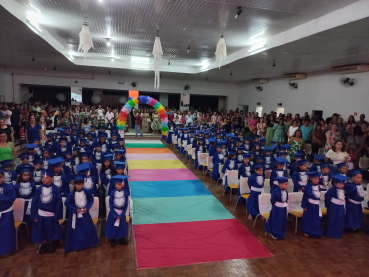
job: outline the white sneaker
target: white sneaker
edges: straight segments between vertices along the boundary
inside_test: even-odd
[[[248,218],[249,220],[253,220],[253,217],[249,214]]]

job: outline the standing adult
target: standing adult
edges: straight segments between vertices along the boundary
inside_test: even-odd
[[[170,122],[174,121],[174,115],[173,110],[170,110],[169,114],[168,115],[168,121]],[[146,113],[146,108],[145,111]]]
[[[360,116],[360,120],[356,122],[356,125],[361,127],[362,123],[366,122],[367,123],[365,120],[365,114],[361,114]]]
[[[105,111],[106,110],[102,109],[101,105],[99,105],[97,110],[98,118],[103,117],[104,119],[104,115]]]
[[[348,136],[349,138],[352,134],[352,124],[348,122],[345,127],[345,129],[341,134],[341,138],[343,142],[343,143],[347,148],[347,142]]]
[[[234,126],[235,131],[238,132],[240,130],[242,119],[239,114],[240,113],[236,112],[232,120],[232,122]]]
[[[142,115],[142,132],[145,133],[149,133],[150,131],[150,126],[151,120],[147,109],[144,109],[144,111]],[[174,120],[174,116],[173,111],[170,112],[172,113],[168,115],[168,121],[172,121]],[[169,116],[171,115],[172,120],[169,120]]]
[[[107,112],[105,116],[106,117],[107,125],[107,129],[111,129],[112,126],[113,128],[114,122],[114,116],[115,118],[114,114],[108,106],[107,111]]]
[[[194,116],[190,113],[192,112],[190,110],[187,115],[185,117],[185,121],[187,125],[191,123],[192,124],[194,120]]]
[[[257,131],[258,129],[257,133],[260,137],[264,137],[266,132],[266,123],[264,122],[264,118],[260,118],[260,122],[257,125]]]
[[[339,140],[341,140],[341,138],[340,134],[337,129],[337,125],[336,123],[332,123],[332,125],[331,130],[326,132],[326,141],[324,153],[326,153],[334,146],[336,141]]]
[[[48,114],[48,115],[46,119],[46,129],[49,130],[54,130],[54,117],[55,119],[54,113],[50,111]]]
[[[350,123],[353,129],[356,125],[356,122],[354,116],[352,115],[350,115],[348,119],[347,124],[349,124]]]
[[[13,111],[12,109],[12,114],[10,119],[11,121],[11,125],[13,129],[15,138],[19,138],[19,132],[22,121],[23,115],[23,113],[20,108],[18,104],[15,104]]]
[[[47,129],[45,117],[43,115],[40,117],[40,121],[39,122],[42,128],[41,131],[41,136],[40,138],[41,142],[46,141],[46,127]]]
[[[159,131],[161,128],[161,124],[159,115],[156,109],[154,113],[152,116],[152,120],[151,127],[153,131],[154,134],[159,133]]]
[[[64,116],[60,118],[58,122],[58,125],[65,127],[71,127],[72,123],[73,125],[73,120],[70,116],[68,111],[67,111],[62,115]]]
[[[37,123],[34,115],[32,115],[29,117],[29,121],[25,126],[26,143],[33,143],[34,140],[36,140],[40,141],[40,139],[42,136],[42,126],[38,123]]]
[[[7,105],[5,104],[3,104],[2,111],[4,115],[4,121],[5,125],[11,126],[11,118],[12,112],[9,110]]]
[[[339,174],[339,170],[337,169],[336,165],[340,163],[347,163],[348,161],[348,156],[346,152],[342,152],[344,151],[344,146],[341,140],[336,140],[333,144],[331,149],[328,150],[325,154],[327,162],[330,159],[333,163],[336,166],[332,167],[331,166],[332,171],[332,175]]]
[[[312,141],[311,145],[312,149],[312,155],[317,154],[319,153],[319,149],[324,146],[324,135],[322,131],[322,127],[320,123],[317,123],[315,128],[312,134]]]
[[[274,132],[274,128],[273,130],[274,125],[276,122],[275,116],[274,115],[270,115],[266,125],[267,125],[267,129],[265,137],[266,143],[265,145],[268,146],[270,146],[270,142],[273,140]]]
[[[143,134],[140,129],[140,126],[142,122],[142,118],[139,112],[135,112],[134,110],[133,115],[135,118],[136,119],[135,124],[135,138],[137,138],[138,133],[140,133],[142,138],[143,136]]]
[[[289,145],[291,145],[290,152],[290,156],[293,160],[295,153],[299,150],[305,150],[305,143],[303,139],[302,138],[302,133],[300,129],[296,130],[295,134],[288,142]]]
[[[302,137],[305,142],[311,144],[312,135],[313,129],[314,131],[314,126],[312,125],[310,125],[310,121],[309,119],[305,119],[304,121],[304,125],[301,126],[300,129],[302,133]]]
[[[258,133],[257,132],[257,126],[258,120],[254,114],[252,114],[250,119],[248,120],[248,124],[250,131],[254,134]]]
[[[278,123],[275,123],[273,127],[273,128],[275,131],[273,137],[273,141],[277,142],[278,144],[279,145],[284,143],[285,141],[285,127],[283,119],[279,119]]]
[[[11,160],[15,161],[16,157],[16,151],[13,142],[7,141],[7,136],[6,132],[2,129],[0,129],[0,162],[4,161],[5,160]]]
[[[91,109],[90,118],[90,120],[91,126],[95,126],[95,128],[98,124],[98,115],[95,109]]]
[[[77,124],[79,128],[80,124],[80,116],[79,112],[76,107],[73,107],[72,110],[72,116],[74,124]]]
[[[7,141],[10,142],[14,143],[14,137],[13,132],[11,127],[7,125],[5,125],[4,120],[5,119],[0,119],[0,130],[6,133],[7,137]]]
[[[300,128],[297,125],[297,120],[293,119],[292,124],[289,128],[288,127],[287,134],[288,140],[292,138],[295,134],[295,132]]]
[[[353,131],[352,135],[348,137],[347,142],[347,148],[351,148],[354,152],[354,154],[355,160],[360,157],[362,149],[364,148],[364,138],[362,128],[358,127],[360,126],[355,126],[353,130]]]
[[[344,132],[345,128],[344,121],[343,123],[343,118],[339,117],[341,118],[338,118],[337,129],[340,134],[342,134]]]

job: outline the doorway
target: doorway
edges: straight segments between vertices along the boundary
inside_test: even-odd
[[[239,105],[238,107],[241,112],[241,109],[244,113],[244,114],[248,112],[249,108],[249,106],[247,105]]]
[[[311,118],[314,118],[315,115],[317,115],[317,118],[322,119],[323,117],[322,118],[323,114],[323,111],[321,110],[313,110],[311,116]]]
[[[280,113],[283,114],[284,114],[285,108],[281,107],[277,107],[276,109],[277,117]]]
[[[260,117],[261,116],[263,115],[262,110],[263,112],[263,107],[261,106],[256,106],[256,111]]]

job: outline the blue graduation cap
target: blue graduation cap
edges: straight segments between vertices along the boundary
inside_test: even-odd
[[[125,150],[114,150],[114,153],[120,155],[124,155],[125,154]]]
[[[99,139],[101,137],[105,137],[106,138],[107,137],[107,133],[100,131],[98,133]]]
[[[111,137],[116,136],[118,137],[118,133],[116,132],[111,132]]]
[[[346,166],[346,163],[339,163],[335,166],[337,166],[337,168],[341,168]]]
[[[261,138],[260,137],[259,142],[264,142],[265,140],[265,138]]]
[[[34,165],[39,164],[43,164],[43,159],[41,158],[36,158],[33,162]]]
[[[283,164],[288,163],[288,160],[286,158],[280,157],[276,157],[274,158],[275,160],[277,165],[285,165]]]
[[[205,141],[205,138],[204,137],[200,137],[199,140],[200,141]]]
[[[80,141],[78,142],[83,143],[88,143],[88,140],[84,138],[82,138],[78,140]]]
[[[114,175],[116,176],[112,176],[111,179],[115,180],[116,183],[123,183],[124,180],[129,178],[129,176],[123,175]]]
[[[2,167],[0,167],[0,174],[4,175],[4,168]]]
[[[116,148],[118,150],[119,150],[121,146],[117,143],[113,145],[114,150]]]
[[[60,142],[65,141],[63,142],[67,142],[67,139],[65,138],[60,138],[59,141]]]
[[[358,174],[362,174],[362,170],[360,169],[355,169],[351,170],[351,174],[350,172],[351,177],[353,177]]]
[[[291,148],[291,145],[285,144],[283,145],[282,146],[281,144],[280,149],[285,149],[286,150]]]
[[[64,160],[58,157],[59,158],[56,158],[48,160],[49,164],[53,167],[56,167],[61,166],[61,162],[64,162]]]
[[[52,132],[49,133],[45,136],[50,137],[52,137],[53,139],[55,134]]]
[[[96,126],[92,125],[90,126],[90,130],[91,128],[96,129]]]
[[[288,183],[288,178],[286,177],[276,177],[275,180],[277,180],[279,184],[284,183]]]
[[[102,158],[103,161],[108,161],[112,159],[113,155],[114,154],[106,154],[108,155],[104,155]]]
[[[222,136],[222,134],[223,133],[219,132],[215,135],[218,136]]]
[[[120,138],[119,137],[118,142],[123,141],[126,139],[124,138]]]
[[[215,143],[216,141],[216,139],[214,138],[210,138],[208,139],[209,143]]]
[[[102,143],[98,142],[95,144],[95,148],[100,147],[101,148],[102,147]]]
[[[332,178],[335,182],[336,183],[345,183],[345,181],[349,180],[349,178],[340,174],[332,176]]]
[[[72,129],[68,126],[64,127],[65,131],[70,131]]]
[[[84,134],[84,132],[85,134],[84,129],[79,129],[78,132],[78,134],[82,134],[80,133]]]
[[[26,158],[29,158],[29,154],[25,153],[21,153],[23,154],[19,155],[19,158],[22,160]]]
[[[204,135],[210,135],[210,133],[211,132],[208,131],[204,132]]]
[[[84,163],[77,165],[76,171],[79,173],[79,172],[84,173],[85,173],[89,170],[90,166],[90,164],[91,163],[88,162]]]
[[[57,130],[61,132],[65,132],[66,131],[62,128],[59,128],[58,126]]]
[[[322,169],[323,168],[329,167],[329,163],[325,162],[324,162],[320,164],[320,168]]]
[[[9,159],[7,160],[5,160],[1,162],[1,165],[4,169],[4,167],[11,166],[13,162],[13,160]]]
[[[308,163],[307,162],[306,160],[301,160],[296,163],[300,166]]]
[[[229,155],[236,155],[236,151],[229,151]]]
[[[80,181],[84,182],[85,176],[81,174],[77,174],[73,176],[74,183],[75,182],[79,182]]]
[[[80,152],[80,150],[83,148],[79,147],[73,147],[73,151]]]
[[[300,154],[305,155],[305,152],[302,150],[297,150],[296,153]]]
[[[55,175],[54,171],[53,171],[49,169],[42,169],[42,170],[41,174],[44,175],[48,176],[49,177],[54,177]]]
[[[304,155],[306,154],[296,153],[294,154],[295,158],[302,159],[306,156]]]
[[[254,167],[254,169],[263,168],[264,169],[265,168],[263,164],[259,163],[257,163],[253,165]]]
[[[116,169],[124,169],[127,164],[126,162],[121,162],[117,161],[113,164],[115,164]]]
[[[313,155],[315,159],[315,160],[320,161],[324,161],[324,156],[323,156],[319,154],[315,154]]]
[[[222,145],[226,145],[227,143],[227,141],[224,140],[217,142]]]
[[[265,146],[264,148],[264,152],[272,152],[274,149],[274,147],[269,146]]]
[[[251,138],[247,137],[246,137],[242,140],[247,141],[251,141]]]
[[[25,144],[25,147],[28,149],[32,149],[37,148],[37,145],[33,143],[29,144]]]
[[[254,134],[253,139],[256,139],[260,137],[259,135],[255,135]]]
[[[27,167],[22,167],[20,170],[20,175],[27,172],[30,173],[31,173],[31,169],[33,168]]]
[[[254,142],[253,145],[255,146],[259,146],[260,148],[261,144],[258,142]]]
[[[255,158],[256,162],[258,160],[263,160],[263,156],[259,155],[258,154]]]
[[[310,178],[313,178],[320,177],[321,173],[322,172],[316,171],[311,171],[313,172],[309,172],[307,173]]]
[[[276,142],[274,141],[269,142],[272,144],[276,144]]]
[[[49,147],[46,147],[42,150],[47,152],[50,153],[52,152],[52,149]]]
[[[91,153],[87,151],[81,153],[81,157],[86,157],[90,159],[91,157]]]
[[[251,157],[251,155],[249,154],[244,154],[243,157],[243,159],[247,158],[245,159],[250,159]]]
[[[252,156],[255,156],[256,153],[251,151],[248,153]]]
[[[246,149],[243,147],[237,147],[237,151],[242,151]]]
[[[89,132],[88,135],[89,136],[95,137],[96,136],[95,132]]]
[[[280,151],[278,154],[278,156],[287,156],[288,154],[289,153],[285,152]]]
[[[72,129],[77,129],[78,128],[78,124],[72,124]],[[92,127],[92,126],[91,125],[91,127]]]

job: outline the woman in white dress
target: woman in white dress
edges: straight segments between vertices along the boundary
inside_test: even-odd
[[[328,162],[329,158],[334,164],[334,165],[331,169],[334,171],[332,175],[336,174],[335,173],[339,174],[338,170],[336,166],[337,164],[342,163],[346,163],[347,165],[348,159],[348,155],[346,151],[342,151],[343,149],[343,143],[341,140],[337,140],[334,144],[332,148],[326,153],[326,159]]]
[[[297,124],[297,122],[298,121],[294,120],[292,121],[292,125],[289,127],[287,132],[288,140],[292,138],[293,136],[294,138],[294,135],[297,129],[298,130],[299,128]]]

